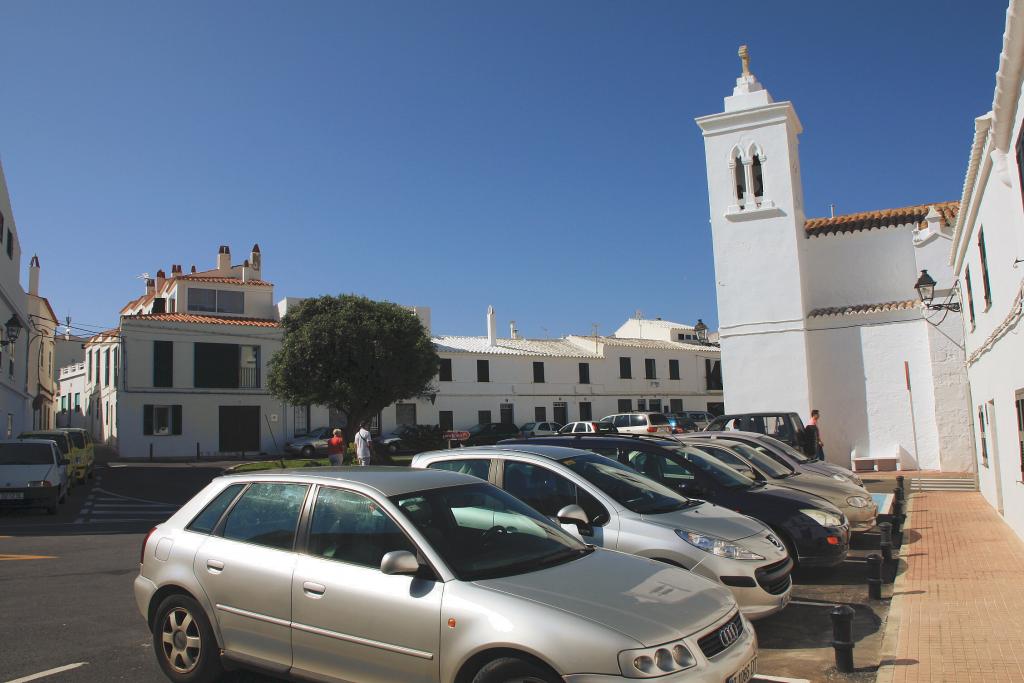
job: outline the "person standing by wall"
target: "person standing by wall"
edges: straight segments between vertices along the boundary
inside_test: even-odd
[[[340,466],[344,464],[345,444],[344,435],[342,429],[333,429],[332,438],[328,440],[328,458],[331,465],[336,466]]]
[[[371,440],[371,434],[367,428],[365,423],[363,423],[355,436],[355,444],[357,460],[360,466],[367,466],[371,464],[373,455]]]
[[[820,417],[820,411],[814,408],[811,413],[810,421],[805,428],[804,439],[805,446],[804,447],[805,452],[811,459],[824,460],[823,442],[822,442],[819,423]]]

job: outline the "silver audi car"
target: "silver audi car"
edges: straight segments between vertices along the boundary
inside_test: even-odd
[[[563,529],[587,543],[634,554],[680,566],[730,588],[745,616],[754,620],[778,612],[789,603],[792,584],[790,576],[794,564],[783,543],[763,522],[708,502],[687,498],[618,462],[588,450],[550,445],[521,443],[437,451],[416,455],[411,466],[451,470],[471,474],[497,485],[545,515],[562,523]]]
[[[239,667],[308,680],[354,683],[600,683],[649,679],[671,683],[695,681],[745,683],[755,674],[757,649],[754,631],[729,592],[716,583],[664,563],[586,545],[514,497],[472,476],[447,471],[371,467],[288,470],[219,477],[145,538],[134,590],[138,606],[151,630],[156,659],[169,679],[181,683],[207,683],[217,680],[225,668]]]

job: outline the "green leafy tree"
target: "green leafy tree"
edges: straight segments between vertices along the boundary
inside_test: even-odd
[[[440,362],[433,343],[417,316],[402,306],[353,295],[339,295],[307,299],[291,310],[282,320],[284,335],[282,347],[270,360],[268,387],[273,396],[294,405],[322,405],[336,410],[346,417],[345,439],[350,443],[357,427],[395,402],[429,395]],[[388,454],[377,454],[386,460]]]

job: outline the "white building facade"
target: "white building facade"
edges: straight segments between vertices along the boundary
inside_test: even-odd
[[[1022,98],[1022,75],[1024,71],[1024,1],[1012,0],[1009,4],[991,111],[975,120],[975,133],[969,156],[963,194],[948,259],[958,283],[966,341],[966,363],[970,386],[970,410],[974,424],[974,452],[977,458],[980,491],[1018,534],[1024,538],[1024,338],[1021,334],[1022,302],[1024,296],[1024,157],[1024,102]]]
[[[58,368],[57,387],[57,394],[54,399],[53,409],[55,416],[55,427],[69,427],[84,428],[88,427],[83,400],[86,396],[86,368],[84,360]]]
[[[10,438],[31,427],[32,410],[30,394],[26,385],[28,372],[27,356],[29,335],[23,331],[29,327],[27,296],[20,283],[21,247],[3,170],[0,165],[0,325],[8,321],[16,320],[22,329],[16,341],[0,347],[0,435]]]
[[[521,339],[511,323],[508,337],[498,337],[493,309],[487,313],[487,336],[439,336],[432,338],[442,363],[432,398],[401,402],[382,411],[381,424],[386,432],[401,424],[438,424],[443,429],[464,429],[482,422],[524,423],[538,421],[569,422],[579,420],[597,420],[606,415],[636,410],[667,412],[694,410],[720,412],[722,401],[720,357],[717,345],[697,342],[694,327],[660,320],[630,319],[612,336],[571,336],[555,339]]]
[[[849,467],[852,458],[894,458],[903,469],[972,471],[962,335],[957,317],[921,308],[914,286],[920,270],[926,269],[950,291],[952,274],[946,260],[959,204],[950,202],[808,220],[804,214],[798,138],[803,128],[791,102],[776,102],[749,70],[748,56],[742,48],[743,69],[732,95],[724,99],[724,112],[696,119],[704,134],[719,313],[719,331],[724,374],[726,412],[797,412],[807,421],[811,409],[819,409],[827,459]]]

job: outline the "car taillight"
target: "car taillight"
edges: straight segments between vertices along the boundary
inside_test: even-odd
[[[150,538],[153,534],[156,531],[157,527],[153,527],[146,535],[142,544],[140,555],[140,565],[144,563],[145,552]]]
[[[591,425],[592,431],[596,433],[599,432],[599,427],[597,423],[591,423]]]
[[[652,433],[656,433],[658,430],[658,428],[653,426],[649,426],[648,428],[647,426],[647,432]]]

